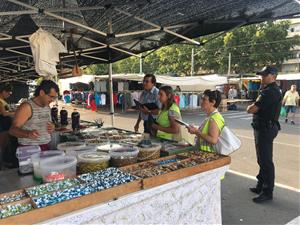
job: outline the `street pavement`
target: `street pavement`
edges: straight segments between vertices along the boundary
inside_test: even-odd
[[[274,142],[274,149],[273,154],[276,171],[276,185],[274,193],[274,201],[260,205],[254,204],[251,199],[256,196],[249,192],[249,187],[254,186],[256,182],[255,177],[258,171],[254,144],[253,131],[251,127],[251,122],[252,116],[243,111],[229,111],[223,113],[226,123],[237,135],[242,141],[242,148],[231,155],[232,160],[229,171],[222,182],[222,208],[223,224],[285,224],[294,219],[300,215],[300,170],[299,166],[300,158],[300,116],[298,112],[296,119],[296,125],[287,124],[281,119],[281,130]],[[117,110],[115,114],[115,126],[132,131],[138,114],[135,112],[122,112]],[[84,109],[78,109],[81,115],[81,119],[91,121],[98,119],[102,119],[106,125],[111,125],[111,115],[104,109],[98,112],[94,112]],[[182,112],[183,120],[191,124],[199,125],[206,115],[198,110],[191,112]],[[71,112],[72,106],[65,107]],[[141,123],[140,132],[142,132],[143,128]]]

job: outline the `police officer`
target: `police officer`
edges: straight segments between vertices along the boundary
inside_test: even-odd
[[[276,82],[277,71],[275,67],[267,66],[256,74],[261,75],[262,81],[262,87],[260,94],[255,102],[247,108],[247,112],[253,114],[253,121],[252,126],[254,130],[255,144],[256,148],[257,160],[259,167],[259,173],[257,176],[257,186],[249,190],[259,195],[253,199],[254,202],[259,203],[273,199],[273,192],[275,175],[275,171],[273,161],[273,141],[277,135],[280,129],[280,125],[278,121],[280,112],[282,97],[281,91],[277,85]]]

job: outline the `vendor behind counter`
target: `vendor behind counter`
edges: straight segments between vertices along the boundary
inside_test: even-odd
[[[49,150],[49,145],[48,145],[51,140],[51,134],[55,128],[54,124],[51,122],[50,109],[49,104],[57,98],[59,91],[58,85],[54,82],[50,80],[43,80],[40,85],[36,89],[34,95],[35,97],[21,104],[16,112],[14,120],[12,126],[9,130],[10,134],[18,138],[18,142],[20,146],[36,145],[40,146],[42,151],[45,150]]]
[[[0,169],[2,168],[2,164],[9,168],[18,166],[17,165],[17,160],[15,156],[15,152],[16,140],[8,134],[8,130],[10,129],[12,122],[13,117],[15,113],[11,110],[9,104],[5,101],[11,96],[12,92],[12,86],[8,83],[2,83],[0,86]]]

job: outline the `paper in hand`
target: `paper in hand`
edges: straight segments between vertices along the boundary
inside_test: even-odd
[[[184,127],[188,127],[191,126],[187,123],[178,119],[175,119],[175,121],[181,125],[186,126]]]

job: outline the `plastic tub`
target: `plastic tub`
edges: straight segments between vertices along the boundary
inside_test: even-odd
[[[45,151],[38,153],[35,154],[31,156],[31,160],[33,165],[34,175],[34,179],[39,180],[37,181],[42,181],[42,174],[40,166],[42,160],[44,160],[52,157],[59,156],[63,156],[66,154],[62,151],[58,150],[48,150],[50,151]]]
[[[160,151],[162,147],[162,145],[157,143],[151,143],[151,144],[147,146],[145,145],[140,146],[139,148],[138,161],[143,161],[152,160],[156,159],[160,157]]]
[[[66,152],[72,150],[77,150],[82,148],[86,146],[85,142],[65,142],[57,145],[58,150],[61,150]]]
[[[97,147],[95,146],[84,146],[86,147],[79,148],[75,150],[70,150],[66,151],[66,155],[76,156],[78,160],[78,155],[82,153],[95,152],[97,151]]]
[[[116,167],[120,167],[125,166],[136,163],[137,161],[137,157],[139,152],[138,148],[134,147],[124,147],[116,149],[110,151],[111,161],[112,166]]]
[[[72,178],[76,176],[76,168],[77,160],[75,156],[56,156],[48,159],[42,160],[40,164],[43,180],[45,182],[50,182],[58,180],[60,180],[68,178]]]
[[[97,151],[102,152],[107,152],[107,153],[114,150],[122,148],[123,146],[119,144],[113,143],[109,143],[105,144],[97,146]]]
[[[31,156],[34,154],[41,152],[41,150],[39,146],[21,146],[17,148],[16,153],[16,157],[18,158],[19,166],[19,173],[22,174],[28,174],[33,172],[33,168],[31,160]]]
[[[104,169],[108,167],[110,158],[109,154],[101,152],[91,152],[89,153],[82,153],[78,155],[78,161],[79,169],[80,173],[87,173],[96,171]]]
[[[104,139],[100,140],[98,137],[97,139],[93,139],[85,140],[85,142],[87,146],[97,146],[95,147],[106,144],[107,142],[108,144],[108,140],[102,140]]]

